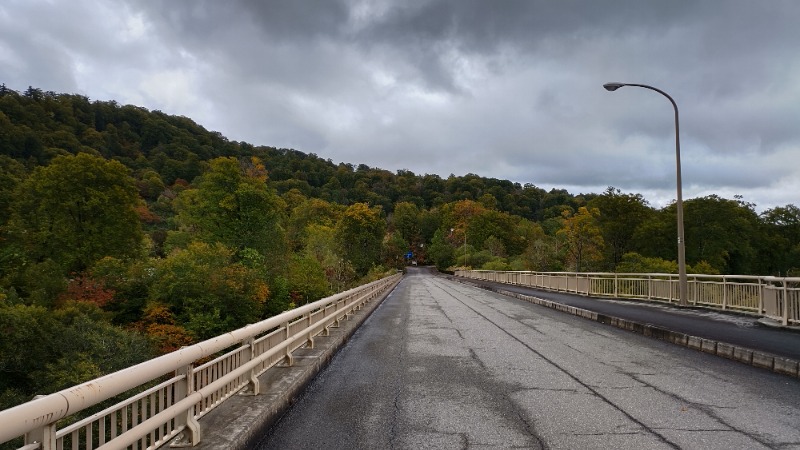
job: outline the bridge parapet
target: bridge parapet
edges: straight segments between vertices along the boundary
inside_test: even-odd
[[[688,300],[690,305],[725,310],[731,310],[759,315],[780,322],[783,326],[800,325],[800,277],[688,274]],[[678,274],[651,273],[601,273],[508,271],[470,270],[456,270],[455,275],[467,278],[599,297],[620,298],[660,301],[678,304]]]
[[[251,395],[259,394],[258,375],[281,362],[291,365],[293,351],[305,345],[313,346],[313,339],[390,289],[403,277],[399,273],[335,295],[125,369],[0,412],[0,443],[25,435],[24,450],[74,448],[156,448],[170,441],[175,446],[194,446],[200,441],[201,431],[197,420],[234,394],[242,392]],[[126,392],[134,392],[123,400],[91,416],[60,429],[56,425],[61,420]]]

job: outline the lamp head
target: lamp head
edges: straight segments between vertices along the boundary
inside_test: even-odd
[[[608,91],[614,91],[626,85],[624,83],[614,82],[608,82],[610,83],[606,83],[602,86]]]

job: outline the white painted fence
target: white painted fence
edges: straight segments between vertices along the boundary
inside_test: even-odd
[[[192,446],[199,442],[201,433],[197,420],[232,395],[243,392],[255,395],[259,393],[258,375],[282,361],[291,362],[291,352],[304,345],[313,345],[313,339],[362,307],[366,303],[391,289],[403,277],[400,273],[292,310],[262,321],[62,391],[35,399],[24,404],[0,412],[0,443],[25,435],[25,445],[20,449],[117,449],[122,448],[145,449],[156,448],[172,440],[174,445]],[[60,420],[131,390],[142,390],[122,401],[80,421],[62,428],[57,428]]]
[[[688,301],[690,305],[752,313],[780,321],[784,325],[800,325],[800,277],[787,277],[689,274],[688,279]],[[572,293],[589,296],[664,301],[677,304],[679,297],[678,274],[591,273],[466,270],[456,270],[455,275],[468,278]]]

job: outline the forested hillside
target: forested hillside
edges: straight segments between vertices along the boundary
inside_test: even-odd
[[[32,395],[55,391],[342,290],[408,264],[407,252],[413,252],[413,260],[447,269],[452,267],[552,271],[676,271],[676,207],[652,208],[641,195],[610,188],[601,193],[578,195],[474,175],[440,177],[333,162],[312,154],[232,141],[185,118],[72,94],[56,94],[31,87],[22,94],[0,86],[0,410],[29,399]],[[751,204],[710,196],[685,201],[686,251],[690,272],[787,275],[800,269],[800,210],[792,204],[757,214]]]

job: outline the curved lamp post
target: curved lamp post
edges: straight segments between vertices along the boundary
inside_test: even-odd
[[[679,287],[679,304],[685,306],[688,302],[688,297],[687,280],[685,258],[685,245],[683,215],[682,186],[680,154],[679,125],[679,114],[677,105],[673,98],[665,92],[657,88],[648,85],[628,83],[611,82],[603,85],[606,90],[613,91],[625,86],[639,87],[655,91],[667,98],[671,103],[674,109],[675,123],[676,161],[677,187],[677,199],[676,203],[677,211],[677,223],[678,235],[677,239],[678,251]]]

